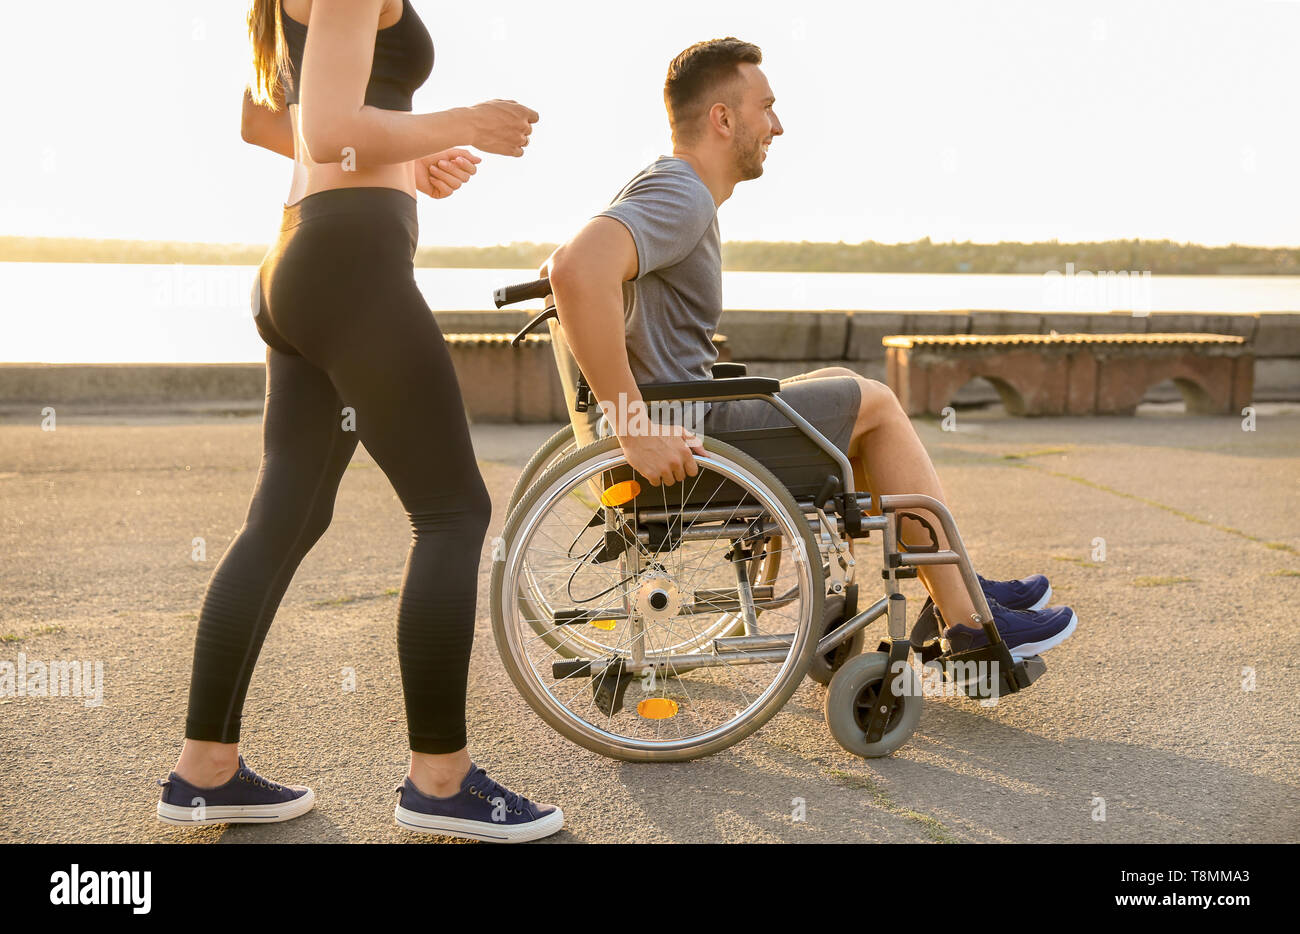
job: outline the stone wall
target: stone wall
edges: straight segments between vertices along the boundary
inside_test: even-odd
[[[1300,401],[1300,313],[1269,313],[1254,315],[1179,313],[1125,314],[986,312],[825,312],[727,311],[719,329],[726,334],[734,360],[748,363],[754,375],[783,377],[827,366],[843,366],[875,380],[885,381],[885,352],[880,340],[890,334],[936,334],[1161,333],[1182,332],[1215,333],[1242,336],[1253,343],[1255,356],[1255,401]],[[967,384],[956,398],[959,405],[1000,401],[993,386],[982,380]],[[1161,384],[1148,390],[1147,401],[1177,401],[1182,396],[1173,384]],[[812,314],[817,318],[810,326],[796,319]],[[817,353],[804,355],[811,343],[818,348]]]
[[[871,378],[885,381],[885,353],[880,339],[890,334],[1127,333],[1201,332],[1239,335],[1252,342],[1256,359],[1254,401],[1300,401],[1300,313],[1245,315],[1153,313],[1148,316],[1119,314],[984,312],[884,312],[728,310],[719,325],[731,360],[748,363],[752,375],[783,377],[827,366],[843,366]],[[265,388],[262,364],[0,364],[0,413],[25,412],[34,406],[69,404],[90,409],[251,412],[260,410]],[[534,338],[525,349],[511,349],[503,336],[453,340],[453,353],[471,418],[488,421],[558,421],[567,417],[548,342]],[[505,335],[519,329],[536,311],[435,312],[445,334]],[[999,401],[996,390],[983,380],[970,383],[957,394],[957,405]],[[1170,384],[1150,388],[1148,401],[1180,400],[1178,389]]]

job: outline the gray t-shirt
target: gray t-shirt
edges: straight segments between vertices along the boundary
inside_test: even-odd
[[[664,155],[637,174],[599,215],[616,219],[628,229],[637,247],[638,269],[636,280],[624,283],[626,345],[632,374],[638,384],[709,379],[717,355],[712,339],[722,312],[721,259],[717,211],[711,192],[686,160]]]

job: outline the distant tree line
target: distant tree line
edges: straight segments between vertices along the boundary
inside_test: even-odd
[[[1126,240],[1080,243],[1047,242],[982,244],[967,242],[935,243],[926,238],[912,243],[889,244],[870,241],[860,243],[732,241],[723,245],[724,268],[739,271],[923,273],[1040,273],[1052,270],[1065,271],[1070,263],[1077,270],[1147,272],[1172,275],[1300,275],[1300,247],[1208,246],[1161,240]],[[259,265],[267,249],[265,245],[0,236],[0,261],[239,265]],[[536,268],[549,257],[556,244],[524,242],[486,247],[424,246],[417,250],[416,266],[455,268]]]
[[[1300,248],[1273,248],[1232,245],[1220,247],[1176,243],[1168,240],[1127,240],[1075,243],[1050,242],[984,244],[968,242],[933,243],[927,238],[911,243],[889,244],[872,242],[856,243],[732,241],[723,246],[724,267],[734,270],[763,271],[917,273],[1041,273],[1051,270],[1065,271],[1069,263],[1077,270],[1144,272],[1174,275],[1254,274],[1300,275]]]

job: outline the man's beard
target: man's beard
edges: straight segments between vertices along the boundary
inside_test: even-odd
[[[736,166],[741,180],[750,180],[760,177],[764,170],[763,160],[762,139],[758,134],[751,134],[748,128],[742,125],[738,130],[735,144]]]

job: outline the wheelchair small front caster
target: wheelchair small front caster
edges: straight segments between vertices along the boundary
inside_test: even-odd
[[[876,652],[853,656],[834,674],[824,701],[824,715],[833,738],[847,751],[864,758],[886,757],[907,742],[918,726],[923,705],[922,691],[912,668],[906,665],[898,675],[889,673],[889,655]],[[889,715],[884,732],[877,742],[867,742],[868,721],[887,677],[901,677],[899,694]]]

